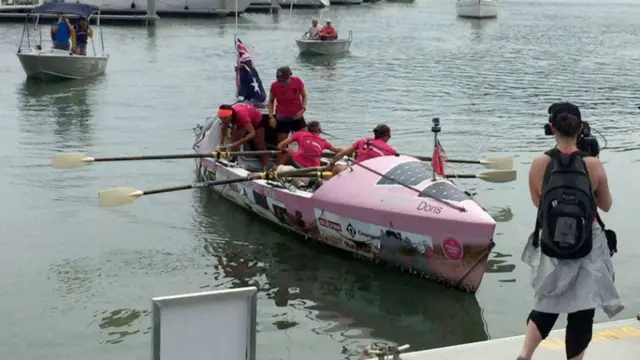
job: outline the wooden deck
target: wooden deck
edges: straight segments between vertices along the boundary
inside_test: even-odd
[[[585,360],[599,360],[603,359],[614,360],[640,360],[640,319],[629,319],[625,320],[596,324],[594,330],[593,339],[587,351]],[[484,360],[515,360],[520,352],[524,336],[511,337],[455,346],[403,354],[400,359],[415,360],[459,360],[463,359]],[[556,330],[541,344],[534,355],[534,359],[549,360],[566,360],[564,348],[564,330]]]

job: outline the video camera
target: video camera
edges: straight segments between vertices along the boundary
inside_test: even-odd
[[[581,152],[589,156],[598,157],[600,150],[599,144],[596,137],[592,136],[590,126],[587,121],[582,121],[582,133],[578,137],[577,142],[577,146],[580,151]],[[553,135],[551,128],[553,126],[549,123],[546,123],[544,126],[545,135],[549,136]]]

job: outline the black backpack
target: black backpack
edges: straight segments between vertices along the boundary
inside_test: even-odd
[[[564,259],[577,259],[585,257],[590,253],[593,244],[592,233],[592,227],[594,220],[599,219],[597,215],[597,204],[590,180],[586,165],[583,159],[584,154],[578,152],[571,154],[564,154],[555,149],[545,152],[551,159],[544,176],[534,235],[534,247],[540,246],[542,253],[551,258]]]

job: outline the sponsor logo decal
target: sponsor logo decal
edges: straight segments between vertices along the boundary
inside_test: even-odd
[[[352,225],[353,224],[349,223],[348,224],[346,228],[347,231],[352,238],[354,238],[356,234],[356,230],[355,229]]]
[[[338,232],[342,232],[342,226],[338,223],[328,220],[324,218],[321,217],[317,219],[320,225],[327,228],[332,229]]]
[[[463,249],[462,245],[459,240],[451,237],[447,237],[442,242],[441,247],[446,258],[452,260],[461,260],[463,257]]]

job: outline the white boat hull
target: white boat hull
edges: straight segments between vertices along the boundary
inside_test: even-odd
[[[458,17],[471,18],[494,18],[498,16],[498,1],[494,0],[459,0],[456,4],[456,12]]]
[[[329,2],[333,5],[359,5],[363,3],[363,0],[332,0]]]
[[[219,11],[221,12],[234,13],[236,10],[235,0],[165,0],[156,2],[156,11],[160,13],[185,12]],[[125,12],[133,9],[147,11],[147,0],[83,0],[83,3],[99,6],[104,11],[120,11]],[[244,12],[254,0],[237,0],[237,7],[238,13]],[[132,9],[132,3],[136,7]]]
[[[295,40],[301,55],[336,55],[343,54],[349,51],[352,41],[352,31],[349,31],[349,35],[348,39],[340,39],[323,41],[319,40],[312,40],[304,38]]]
[[[83,79],[95,77],[105,73],[109,57],[108,55],[102,56],[85,56],[71,55],[69,51],[52,49],[40,50],[32,49],[28,49],[18,53],[17,55],[24,70],[28,78],[36,78],[41,80],[66,79]]]

